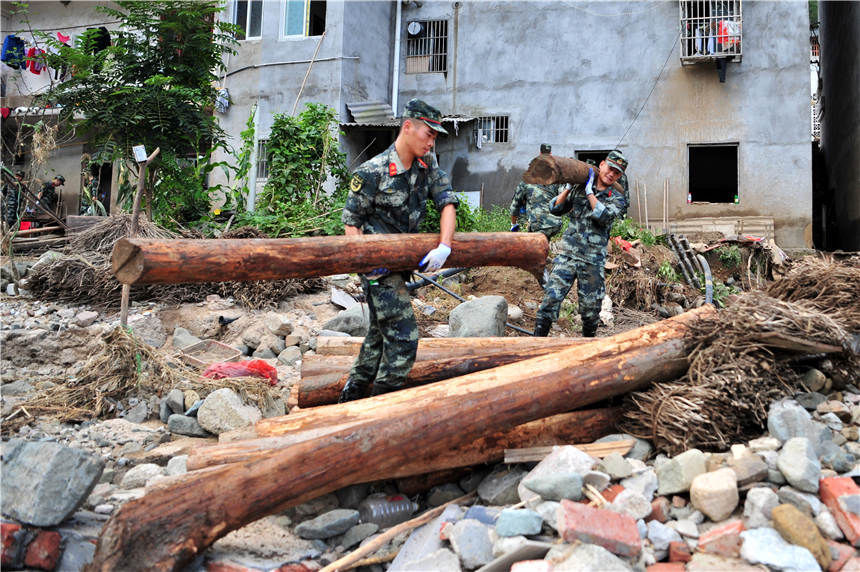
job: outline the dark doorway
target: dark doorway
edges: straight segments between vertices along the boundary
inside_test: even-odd
[[[310,3],[308,29],[308,36],[319,36],[325,31],[326,15],[326,0],[312,0]]]
[[[593,161],[595,165],[599,165],[606,157],[611,150],[582,150],[575,152],[575,156],[578,160],[586,162]]]
[[[738,144],[722,144],[720,145],[689,145],[689,193],[692,202],[729,203],[735,203],[739,202],[738,189]]]
[[[386,150],[396,138],[398,127],[363,128],[356,127],[344,129],[349,151],[349,165],[350,172],[362,163]]]

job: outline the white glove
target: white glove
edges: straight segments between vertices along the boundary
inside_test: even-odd
[[[586,196],[594,194],[592,188],[595,176],[593,168],[589,168],[589,176],[588,180],[586,184],[585,191]]]
[[[451,252],[451,248],[443,243],[439,243],[437,247],[428,252],[419,264],[419,269],[423,272],[434,272],[440,269],[444,264]]]

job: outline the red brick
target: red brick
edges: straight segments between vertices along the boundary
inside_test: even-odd
[[[828,572],[838,572],[842,570],[847,561],[857,553],[854,548],[847,544],[828,539],[827,542],[831,550],[831,556],[833,557]]]
[[[595,508],[565,499],[561,501],[558,526],[559,533],[566,542],[572,542],[576,540],[599,545],[613,553],[624,556],[637,556],[641,550],[642,545],[635,520],[628,516],[608,510]]]
[[[61,553],[61,536],[58,532],[42,530],[28,546],[24,562],[26,566],[37,569],[50,571],[55,569],[59,561]]]
[[[525,560],[514,563],[510,568],[510,572],[552,572],[553,568],[552,563],[546,560]]]
[[[850,543],[855,547],[860,546],[860,516],[843,509],[838,501],[840,496],[860,494],[860,489],[850,477],[832,477],[821,479],[819,485],[819,494],[821,499],[830,510],[839,526]]]
[[[709,530],[709,531],[700,536],[698,543],[698,549],[704,552],[715,553],[723,556],[738,557],[741,542],[739,534],[745,530],[744,523],[740,520],[734,520]]]
[[[648,521],[655,520],[661,523],[666,523],[669,519],[669,510],[671,507],[671,502],[665,497],[661,496],[654,499],[651,503],[652,510],[648,517],[644,520]]]
[[[691,550],[686,542],[673,541],[669,545],[669,562],[689,562],[692,558]]]
[[[647,567],[645,572],[685,572],[685,567],[684,563],[678,562],[660,562]]]
[[[860,572],[860,557],[855,557],[851,558],[845,563],[840,572]]]
[[[607,502],[613,502],[616,497],[625,489],[622,485],[618,484],[614,484],[601,491],[601,495],[605,498]]]
[[[17,558],[18,549],[18,545],[15,533],[21,529],[20,525],[13,523],[0,523],[0,538],[2,538],[2,557],[0,557],[0,561],[3,565],[10,566],[14,565]]]

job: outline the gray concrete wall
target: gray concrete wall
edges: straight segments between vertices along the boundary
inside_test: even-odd
[[[773,216],[777,241],[785,247],[804,247],[804,231],[811,222],[811,172],[809,107],[808,16],[805,2],[744,2],[743,7],[743,62],[729,65],[726,82],[720,85],[714,63],[682,68],[677,44],[671,51],[678,29],[678,3],[658,2],[462,2],[458,11],[453,2],[430,2],[404,7],[403,26],[413,19],[446,18],[449,22],[449,74],[401,74],[401,100],[419,95],[448,113],[510,116],[510,142],[477,150],[469,143],[440,142],[440,160],[451,172],[457,189],[478,190],[483,184],[485,204],[508,202],[521,174],[543,141],[553,144],[553,153],[571,156],[577,150],[615,148],[643,104],[665,60],[670,56],[652,96],[620,146],[630,159],[630,176],[647,184],[649,215],[661,213],[663,181],[670,179],[669,216],[676,219],[712,216]],[[687,144],[738,142],[740,204],[688,204]],[[406,69],[404,49],[400,69]],[[468,147],[469,153],[453,151]]]
[[[834,193],[838,236],[835,243],[844,250],[860,250],[860,103],[860,8],[860,4],[853,2],[820,2],[819,9],[821,24],[821,69],[824,104],[821,144],[825,158],[830,188]]]

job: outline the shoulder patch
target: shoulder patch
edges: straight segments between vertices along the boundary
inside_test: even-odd
[[[358,174],[354,174],[351,180],[350,185],[350,190],[353,192],[358,192],[361,188],[363,184],[363,179]]]

